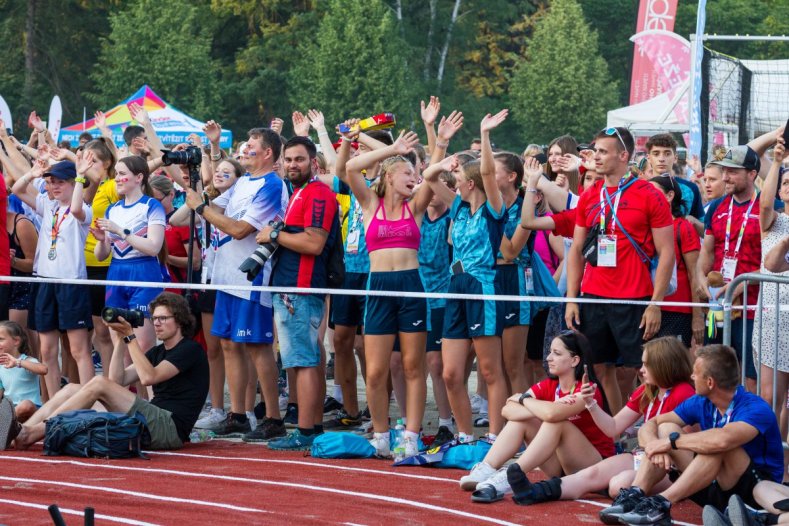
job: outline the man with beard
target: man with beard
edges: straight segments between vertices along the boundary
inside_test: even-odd
[[[272,286],[279,287],[325,288],[327,284],[327,262],[334,243],[341,242],[335,194],[314,176],[317,172],[316,145],[307,137],[297,136],[289,140],[283,147],[283,166],[294,191],[286,210],[283,230],[277,231],[268,225],[257,236],[256,241],[261,244],[273,241],[279,243],[272,275]],[[325,294],[284,294],[280,293],[273,296],[274,318],[278,335],[283,368],[295,370],[295,387],[299,401],[298,428],[284,438],[269,442],[269,448],[277,450],[305,450],[310,448],[315,437],[322,432],[323,404],[325,393],[324,371],[325,363],[318,344],[318,331],[325,303]],[[245,437],[245,441],[255,441],[254,432]]]

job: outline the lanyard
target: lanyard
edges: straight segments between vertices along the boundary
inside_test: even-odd
[[[742,241],[747,223],[750,217],[751,212],[756,200],[754,195],[751,199],[750,204],[745,214],[740,228],[736,245],[732,257],[736,259],[739,253]],[[729,252],[730,239],[734,200],[732,195],[729,207],[729,211],[726,226],[724,245],[724,256],[728,256]]]
[[[734,402],[733,398],[727,409],[724,416],[721,418],[722,423],[721,427],[723,427],[729,423],[733,410]],[[718,410],[713,403],[712,415],[713,421],[712,419],[713,429],[717,428],[718,422]]]
[[[554,401],[555,401],[560,399],[560,386],[558,383],[556,388]],[[575,390],[576,386],[576,382],[574,382],[573,385],[567,395],[573,394]]]
[[[667,389],[664,394],[663,398],[661,399],[655,416],[662,414],[662,409],[665,401],[668,397],[670,393],[670,389]],[[648,422],[654,403],[653,399],[649,404],[646,412],[644,416],[644,422]]]
[[[612,205],[610,196],[608,194],[605,184],[601,185],[600,196],[600,231],[604,234],[606,230],[606,216],[605,205],[607,201],[612,210],[612,217],[616,215],[624,184],[628,181],[629,177],[624,177],[619,182],[617,191],[615,193],[615,199]]]
[[[66,209],[62,217],[58,220],[59,213],[60,209],[58,204],[58,209],[53,216],[52,220],[51,239],[51,247],[53,250],[56,246],[58,233],[61,226],[63,222],[70,213],[70,206]]]

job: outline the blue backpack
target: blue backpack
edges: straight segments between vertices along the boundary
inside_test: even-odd
[[[145,418],[139,411],[133,416],[118,412],[99,412],[92,410],[79,410],[61,413],[46,421],[44,445],[44,454],[50,456],[64,455],[77,457],[116,458],[130,458],[134,457],[145,458],[142,449],[150,446],[151,439]]]
[[[315,458],[343,459],[356,458],[371,458],[375,456],[375,448],[370,444],[366,438],[352,433],[340,432],[326,432],[316,437],[313,442],[311,449],[311,456]]]

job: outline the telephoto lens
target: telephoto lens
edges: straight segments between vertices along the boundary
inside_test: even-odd
[[[119,317],[121,317],[129,323],[133,327],[140,327],[144,325],[145,317],[141,311],[132,309],[127,309],[116,307],[105,307],[102,311],[101,315],[103,320],[108,323],[117,322]]]
[[[202,153],[199,147],[195,146],[190,146],[185,149],[180,151],[162,150],[162,160],[164,165],[167,166],[174,164],[196,166],[200,166],[202,159]]]

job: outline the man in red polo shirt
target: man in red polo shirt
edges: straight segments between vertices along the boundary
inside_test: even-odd
[[[759,220],[759,196],[754,183],[761,166],[758,154],[749,146],[741,145],[730,149],[722,160],[711,163],[721,166],[723,170],[723,179],[731,193],[710,202],[705,219],[705,234],[697,265],[700,298],[720,299],[724,297],[728,284],[735,276],[750,272],[759,272],[761,261],[761,236]],[[732,323],[732,344],[740,361],[745,348],[746,362],[742,364],[746,374],[746,385],[750,391],[755,392],[756,373],[752,352],[752,339],[755,311],[750,309],[747,313],[746,332],[743,343],[743,317],[735,318]],[[713,298],[708,286],[707,276],[712,271],[721,272],[726,285],[718,290]],[[747,301],[749,306],[755,306],[758,301],[758,284],[748,286]],[[734,294],[733,299],[741,298],[744,289],[741,284]],[[720,334],[718,340],[707,338],[704,344],[719,343]]]
[[[278,287],[296,287],[325,288],[327,284],[327,264],[333,243],[341,242],[335,193],[315,177],[317,166],[315,145],[308,137],[296,136],[289,140],[283,147],[283,161],[287,177],[294,189],[285,216],[283,228],[279,233],[270,226],[263,229],[256,238],[258,243],[278,242],[272,273],[272,285]],[[278,335],[283,368],[295,370],[295,387],[299,401],[298,428],[286,437],[268,443],[269,448],[277,450],[305,450],[310,448],[316,435],[322,433],[323,404],[325,393],[324,364],[318,344],[318,329],[323,315],[325,294],[289,294],[273,295],[274,318]],[[254,441],[254,436],[247,434],[244,441]]]
[[[667,200],[651,184],[628,173],[628,163],[634,148],[633,137],[626,128],[608,128],[595,136],[595,170],[604,176],[582,194],[578,203],[573,242],[567,256],[568,281],[567,298],[577,298],[581,292],[584,298],[662,301],[670,281],[674,264],[673,220]],[[568,327],[580,329],[590,342],[595,371],[603,386],[612,414],[616,414],[621,408],[624,393],[620,392],[615,365],[623,365],[620,375],[623,385],[631,386],[641,365],[642,343],[655,335],[661,326],[661,312],[658,305],[588,304],[567,303],[565,317]],[[654,287],[651,279],[649,263],[644,257],[652,258],[657,254],[659,258]],[[587,243],[588,234],[594,243]]]

